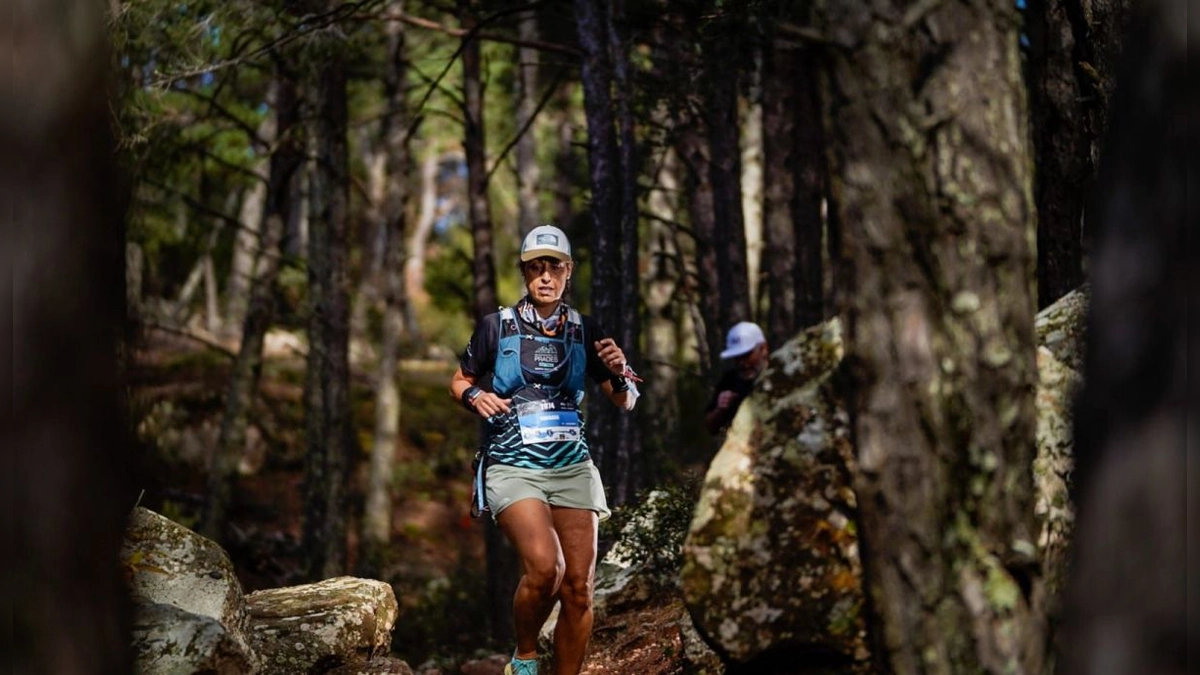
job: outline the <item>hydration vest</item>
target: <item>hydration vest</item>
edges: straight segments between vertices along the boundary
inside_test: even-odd
[[[564,342],[564,358],[553,370],[568,369],[558,385],[532,383],[536,387],[559,391],[570,396],[577,405],[584,396],[587,358],[582,318],[577,310],[568,308],[564,326],[557,337],[522,331],[520,318],[512,307],[505,307],[500,309],[500,334],[493,376],[493,391],[503,397],[510,397],[521,388],[532,385],[526,379],[521,357],[521,340],[533,340],[543,343]]]

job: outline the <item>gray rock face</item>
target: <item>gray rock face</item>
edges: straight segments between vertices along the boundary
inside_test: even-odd
[[[753,393],[742,403],[724,444],[710,466],[685,546],[685,562],[681,577],[685,597],[698,629],[731,661],[744,662],[778,645],[805,645],[841,654],[850,660],[866,658],[860,567],[853,518],[855,496],[851,486],[853,454],[848,435],[848,417],[832,386],[831,376],[842,356],[841,322],[834,320],[805,331],[773,353]]]
[[[258,660],[247,640],[248,616],[242,591],[230,559],[216,543],[193,532],[156,513],[139,507],[131,515],[121,551],[121,563],[127,577],[134,606],[134,643],[136,647],[138,673],[145,675],[212,671],[220,673],[257,673]],[[184,663],[196,665],[196,670],[188,670]]]
[[[120,557],[135,608],[133,643],[137,673],[141,675],[287,675],[324,673],[374,675],[412,675],[407,663],[390,657],[391,634],[399,609],[392,587],[381,581],[348,577],[339,577],[308,585],[275,589],[244,595],[227,554],[217,544],[147,509],[137,508],[131,515]]]
[[[773,659],[822,654],[822,663],[840,663],[837,669],[853,672],[869,663],[862,611],[864,599],[854,517],[856,501],[852,486],[855,456],[849,440],[849,417],[830,380],[843,352],[840,322],[835,319],[803,332],[773,354],[753,393],[745,400],[707,474],[685,546],[685,560],[681,578],[685,598],[698,630],[730,662],[745,663],[770,652]],[[1052,594],[1063,572],[1073,510],[1067,496],[1072,447],[1070,405],[1077,382],[1087,296],[1076,291],[1040,313],[1037,320],[1039,384],[1037,395],[1038,454],[1033,467],[1037,494],[1036,512],[1042,526],[1039,550],[1046,571],[1047,593]]]
[[[398,615],[398,607],[392,586],[381,581],[348,577],[337,577],[312,584],[261,591],[250,594],[247,599],[251,619],[250,634],[252,643],[264,660],[263,675],[283,675],[306,672],[319,663],[340,664],[354,657],[364,659],[389,652],[392,628]]]

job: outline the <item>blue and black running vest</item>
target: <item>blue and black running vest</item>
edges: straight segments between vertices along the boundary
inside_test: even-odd
[[[555,337],[524,331],[521,320],[513,308],[502,308],[499,313],[500,331],[493,377],[493,392],[512,401],[509,413],[489,418],[487,449],[490,462],[529,468],[555,468],[573,465],[589,458],[580,406],[584,394],[587,359],[582,318],[576,309],[568,308],[565,324]],[[523,348],[528,358],[532,368],[522,358]]]

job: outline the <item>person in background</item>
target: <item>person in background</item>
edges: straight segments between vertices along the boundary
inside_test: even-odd
[[[750,322],[739,322],[728,331],[725,348],[719,356],[724,360],[733,360],[733,366],[722,375],[706,408],[704,420],[706,429],[710,434],[716,435],[731,422],[743,400],[751,392],[754,382],[765,366],[770,351],[760,326]]]
[[[593,581],[597,555],[598,523],[610,515],[599,473],[589,455],[581,404],[587,377],[596,382],[615,406],[631,412],[638,397],[636,379],[620,347],[593,318],[581,314],[562,299],[574,269],[571,247],[564,231],[547,224],[531,230],[521,243],[519,267],[525,283],[525,296],[514,306],[486,316],[476,327],[450,383],[450,392],[463,406],[487,420],[486,440],[477,468],[476,485],[495,521],[516,549],[523,571],[514,598],[516,649],[504,675],[538,675],[537,635],[557,600],[561,605],[553,640],[555,675],[577,675],[581,670],[592,628]]]

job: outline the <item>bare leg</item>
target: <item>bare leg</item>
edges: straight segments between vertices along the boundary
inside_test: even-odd
[[[558,536],[565,565],[565,572],[558,593],[561,605],[554,635],[554,675],[578,675],[582,667],[593,625],[593,592],[597,547],[598,516],[590,510],[557,507],[552,509],[553,524]]]
[[[549,505],[536,499],[523,499],[509,506],[497,517],[497,522],[515,548],[522,562],[523,573],[514,596],[514,625],[517,641],[517,657],[532,658],[536,655],[538,635],[550,612],[563,579],[565,564],[562,550]]]

